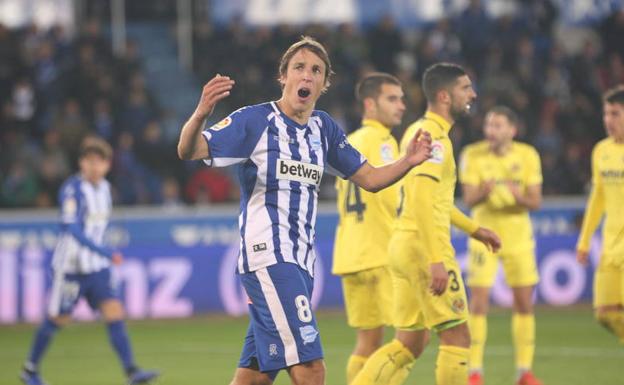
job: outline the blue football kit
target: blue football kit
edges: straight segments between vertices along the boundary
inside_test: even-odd
[[[313,247],[319,187],[324,171],[343,178],[349,178],[366,162],[365,158],[349,144],[344,133],[333,119],[323,111],[314,111],[306,124],[300,125],[281,112],[275,101],[241,108],[202,132],[209,146],[209,158],[204,160],[210,166],[218,167],[238,164],[238,174],[241,190],[239,223],[240,235],[240,251],[237,270],[249,299],[250,323],[239,366],[257,368],[274,376],[278,370],[300,363],[312,361],[323,357],[316,321],[311,308],[315,255]]]

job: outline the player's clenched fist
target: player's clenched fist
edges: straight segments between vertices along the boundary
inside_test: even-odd
[[[217,74],[217,75],[204,85],[200,99],[195,111],[195,114],[202,119],[210,115],[213,111],[216,104],[222,99],[228,96],[235,83],[230,77]]]

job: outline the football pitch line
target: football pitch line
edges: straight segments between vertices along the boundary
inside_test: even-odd
[[[618,348],[577,347],[555,346],[538,346],[536,348],[536,356],[549,357],[588,358],[624,359],[624,349]],[[232,355],[237,356],[240,352],[242,346],[212,344],[208,346],[200,346],[196,344],[179,344],[174,346],[155,348],[141,348],[136,350],[142,356],[190,354],[223,355]],[[105,343],[97,346],[73,347],[68,349],[62,347],[54,348],[55,352],[59,353],[66,357],[94,356],[109,353],[111,348]],[[494,345],[486,347],[485,356],[508,357],[514,355],[513,346]],[[334,345],[324,349],[325,356],[332,356],[349,355],[353,348],[349,345]],[[0,351],[0,359],[15,356],[9,351]],[[435,354],[436,348],[432,346],[425,351],[424,355]]]

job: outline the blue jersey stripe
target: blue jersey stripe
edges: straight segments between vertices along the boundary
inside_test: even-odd
[[[301,182],[291,181],[290,184],[291,189],[290,196],[288,221],[289,223],[289,237],[293,244],[292,256],[296,260],[298,260],[299,241],[299,212],[302,186]],[[297,129],[288,125],[287,132],[290,139],[288,147],[290,151],[292,160],[301,161],[302,157],[299,150],[297,138]]]

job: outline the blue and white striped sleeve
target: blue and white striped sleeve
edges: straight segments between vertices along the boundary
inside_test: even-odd
[[[342,178],[347,179],[353,175],[363,164],[367,162],[366,158],[349,143],[343,130],[338,125],[329,115],[325,115],[324,123],[327,127],[327,168],[329,173]]]
[[[203,160],[208,166],[223,167],[243,162],[249,159],[256,145],[263,130],[263,122],[266,127],[266,119],[260,114],[255,111],[255,107],[244,107],[232,113],[227,117],[212,126],[205,129],[202,134],[207,142],[209,149],[209,158]]]

